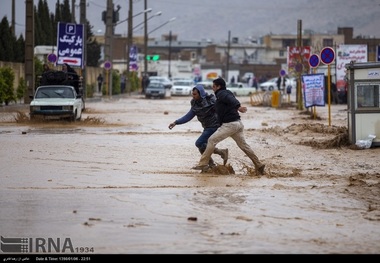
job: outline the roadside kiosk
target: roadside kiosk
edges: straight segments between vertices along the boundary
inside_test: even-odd
[[[364,140],[371,135],[377,136],[372,140],[372,146],[380,146],[380,62],[357,62],[352,61],[344,66],[347,70],[346,75],[346,79],[348,84],[347,95],[348,117],[348,128],[349,142],[354,145],[357,140]]]

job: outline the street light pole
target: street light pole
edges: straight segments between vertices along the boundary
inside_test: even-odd
[[[166,25],[167,24],[175,20],[177,18],[175,17],[174,17],[170,19],[164,23],[152,30],[147,34],[150,34]]]
[[[145,12],[144,19],[144,76],[147,77],[147,72],[148,67],[147,58],[147,47],[148,37],[147,28],[147,24],[148,18],[147,20],[147,15]],[[144,0],[144,7],[146,10],[147,6],[147,0]],[[145,87],[142,87],[144,92],[145,88]],[[145,85],[145,83],[142,84]]]
[[[169,45],[168,60],[168,78],[171,79],[171,48],[172,36],[172,32],[170,29],[169,36]]]
[[[148,21],[154,17],[156,16],[160,16],[162,13],[163,12],[159,11],[157,13],[148,18],[147,19],[146,21]],[[133,31],[143,24],[145,24],[145,20],[144,21],[133,27]],[[141,30],[143,27],[140,28],[140,29]]]
[[[145,8],[144,10],[132,16],[132,17],[136,17],[137,16],[144,13],[144,14],[148,13],[152,11],[152,8]],[[127,18],[116,23],[115,22],[115,26],[120,24],[129,20],[129,17],[127,17]]]
[[[126,75],[127,79],[126,84],[128,93],[130,94],[131,90],[131,86],[130,67],[130,51],[132,43],[132,30],[133,26],[132,24],[133,18],[132,13],[133,15],[133,0],[129,0],[129,6],[128,25],[128,39],[127,60],[127,64]]]

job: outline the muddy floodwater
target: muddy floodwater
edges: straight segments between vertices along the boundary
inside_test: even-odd
[[[141,94],[88,99],[81,121],[73,123],[52,121],[46,122],[29,122],[28,117],[28,105],[0,106],[0,190],[0,235],[5,238],[70,238],[74,249],[89,248],[88,252],[74,251],[75,253],[94,254],[374,254],[380,253],[380,148],[358,149],[347,143],[347,105],[331,105],[331,119],[327,107],[317,107],[315,116],[305,109],[300,111],[293,106],[276,108],[268,106],[251,106],[249,97],[239,97],[241,104],[248,107],[248,112],[241,114],[247,141],[267,168],[264,176],[256,176],[251,162],[229,137],[217,147],[230,149],[228,165],[233,172],[223,174],[217,172],[201,173],[190,168],[198,162],[200,156],[195,144],[202,128],[197,120],[168,129],[169,124],[187,112],[190,106],[190,97],[173,97],[166,99],[145,99]],[[219,156],[214,156],[215,163],[222,165],[223,161]]]

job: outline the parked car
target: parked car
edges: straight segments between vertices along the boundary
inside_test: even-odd
[[[277,83],[278,77],[274,77],[267,81],[262,83],[260,83],[260,89],[263,91],[269,91],[278,90]],[[287,76],[285,83],[285,88],[291,87],[291,89],[290,91],[292,92],[296,90],[297,83],[297,79],[292,77],[293,78],[288,78]],[[285,91],[286,93],[286,90]]]
[[[210,81],[206,80],[208,81],[201,81],[196,83],[196,84],[200,84],[204,86],[204,88],[208,93],[213,92],[212,88],[213,84],[213,83],[214,82]]]
[[[161,76],[150,76],[149,79],[151,81],[158,81],[164,84],[165,88],[169,88],[170,89],[173,85],[172,81],[169,78]]]
[[[182,80],[177,80],[173,81],[173,85],[171,89],[171,95],[191,95],[193,87],[195,86],[193,81],[190,79],[180,79]]]
[[[278,77],[274,77],[276,78],[272,78],[265,82],[261,83],[260,84],[260,89],[263,91],[268,91],[277,90],[277,81]]]
[[[232,92],[236,96],[248,96],[256,92],[257,91],[256,88],[252,87],[250,87],[241,82],[236,82],[238,83],[227,83],[227,84],[226,88]]]
[[[32,99],[30,106],[30,119],[33,120],[40,118],[43,119],[67,119],[71,121],[81,120],[83,105],[82,96],[78,94],[73,86],[65,85],[49,85],[47,86],[39,86],[36,91],[34,96],[30,98]]]
[[[160,98],[165,99],[163,98],[171,97],[171,88],[164,85],[164,83],[156,80],[151,80],[148,86],[145,90],[145,96],[147,99],[154,98]]]

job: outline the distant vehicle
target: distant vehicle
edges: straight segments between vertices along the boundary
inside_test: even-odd
[[[212,88],[213,84],[213,82],[211,81],[207,81],[208,80],[204,81],[201,81],[196,83],[196,84],[200,84],[204,86],[204,89],[208,92],[213,92]]]
[[[175,80],[173,81],[173,85],[171,89],[171,95],[191,95],[193,87],[195,86],[193,80],[189,79],[181,79],[179,80]]]
[[[276,78],[272,78],[265,82],[259,84],[261,90],[264,91],[269,91],[276,90],[277,88],[277,81],[278,77],[274,77]]]
[[[83,105],[82,96],[78,94],[73,86],[65,85],[50,85],[46,86],[39,86],[36,91],[30,103],[30,120],[40,119],[55,120],[63,119],[67,119],[71,121],[81,120]]]
[[[172,77],[171,80],[173,82],[180,80],[189,80],[193,81],[194,84],[194,80],[190,77]]]
[[[247,86],[243,83],[242,82],[238,82],[236,83],[227,83],[226,88],[232,92],[236,96],[249,96],[257,91],[256,88]]]
[[[259,84],[261,90],[264,91],[269,91],[278,90],[277,83],[278,77],[274,77],[267,81]],[[291,86],[294,91],[296,88],[297,82],[296,78],[286,78],[285,85],[285,87]]]
[[[164,83],[156,80],[151,80],[148,86],[146,87],[145,92],[145,98],[149,99],[152,98],[159,98],[163,99],[171,96],[171,88],[164,85]]]
[[[158,81],[164,84],[165,88],[169,88],[170,89],[173,85],[172,81],[169,78],[161,76],[150,76],[149,79],[151,81]]]

